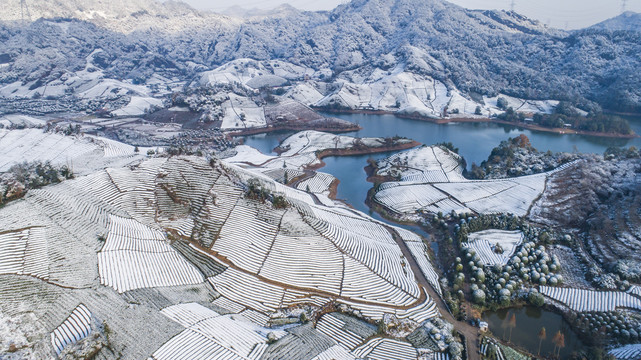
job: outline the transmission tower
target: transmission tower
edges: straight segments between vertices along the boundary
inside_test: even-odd
[[[31,15],[29,9],[27,5],[26,0],[22,0],[20,1],[21,13],[21,17],[23,24],[25,21],[25,16],[26,14],[26,18],[30,21],[31,19]]]
[[[622,0],[621,3],[621,13],[624,13],[626,11],[627,5],[627,0]]]
[[[512,0],[510,6],[512,12],[516,11],[515,10],[515,4],[516,6],[515,0]]]

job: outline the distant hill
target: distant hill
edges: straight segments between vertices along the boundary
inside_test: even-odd
[[[36,21],[18,31],[19,0],[0,10],[0,19],[13,20],[0,26],[0,58],[5,64],[0,70],[0,83],[38,79],[48,82],[75,68],[84,66],[87,56],[94,50],[103,49],[98,63],[109,76],[143,82],[155,74],[191,79],[199,73],[236,59],[249,58],[258,60],[277,59],[318,70],[329,71],[336,76],[350,70],[350,77],[366,76],[376,70],[386,72],[398,65],[411,72],[431,77],[470,96],[481,94],[492,96],[501,93],[520,98],[569,100],[588,108],[597,104],[610,109],[624,111],[641,111],[641,61],[637,56],[641,51],[641,36],[624,33],[616,33],[597,27],[571,32],[550,28],[514,12],[469,10],[442,0],[355,0],[328,12],[304,12],[288,7],[269,15],[244,20],[195,10],[179,2],[159,2],[151,0],[108,2],[104,0],[58,0],[55,6],[44,0],[29,1],[33,17],[73,17],[81,20]]]
[[[237,5],[232,6],[220,12],[220,14],[225,15],[232,17],[246,19],[257,19],[269,17],[281,17],[294,15],[300,12],[299,10],[288,4],[284,4],[274,8],[270,9],[250,8],[244,8]]]
[[[39,19],[66,18],[88,21],[116,31],[125,32],[149,28],[161,28],[167,31],[175,31],[197,26],[203,26],[209,24],[221,25],[235,22],[223,16],[210,13],[204,13],[194,9],[184,2],[171,0],[162,2],[155,0],[26,0],[28,12],[22,10],[20,0],[6,0],[0,10],[0,20],[7,21],[22,21],[24,15],[26,20],[35,21]]]
[[[641,13],[631,12],[633,11],[628,11],[616,17],[606,20],[589,28],[594,29],[613,31],[628,31],[641,32]]]

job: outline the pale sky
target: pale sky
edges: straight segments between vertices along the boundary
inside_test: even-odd
[[[529,17],[540,21],[551,26],[563,29],[572,29],[583,28],[620,14],[624,0],[514,0],[516,11]],[[269,9],[286,2],[297,8],[307,10],[329,10],[346,1],[336,0],[326,0],[322,1],[312,0],[268,0],[264,1],[254,0],[236,0],[232,2],[221,0],[182,0],[197,8],[221,11],[233,5],[237,5],[247,9],[254,8]],[[470,9],[509,9],[513,0],[451,0],[449,1]],[[626,9],[641,13],[641,0],[626,0]]]

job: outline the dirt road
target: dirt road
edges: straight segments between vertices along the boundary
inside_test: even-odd
[[[436,304],[444,320],[452,324],[456,330],[464,336],[466,342],[467,356],[467,360],[480,360],[480,342],[479,329],[463,321],[458,321],[451,315],[445,302],[442,298],[432,286],[426,278],[411,253],[409,249],[396,230],[386,225],[387,230],[391,233],[416,276],[417,280]]]

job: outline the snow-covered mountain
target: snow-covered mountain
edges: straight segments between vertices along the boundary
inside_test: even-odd
[[[244,19],[251,19],[255,20],[270,17],[282,17],[294,15],[300,12],[299,10],[288,4],[283,4],[271,9],[249,8],[244,8],[237,5],[232,6],[220,12],[220,14],[226,15],[232,17]]]
[[[163,78],[189,82],[203,73],[237,59],[279,60],[326,74],[321,80],[330,83],[342,79],[358,85],[360,79],[401,69],[411,77],[429,78],[443,84],[448,91],[456,90],[466,98],[494,97],[501,93],[518,98],[536,100],[570,100],[587,108],[598,104],[608,108],[625,111],[641,111],[641,58],[641,36],[593,28],[570,33],[550,28],[512,12],[468,10],[441,0],[355,0],[328,12],[303,12],[290,8],[271,16],[240,19],[199,12],[179,3],[144,0],[113,6],[121,10],[105,12],[112,2],[93,0],[80,5],[68,0],[58,0],[65,3],[58,9],[83,9],[53,21],[40,19],[23,28],[15,21],[0,24],[0,84],[19,83],[31,87],[59,81],[60,77],[86,68],[88,56],[97,50],[101,51],[92,63],[107,77],[143,84]],[[0,19],[16,20],[6,8],[0,11]],[[106,13],[103,17],[90,19],[82,14],[97,14],[95,8]],[[17,0],[14,5],[14,13],[20,8]],[[63,16],[64,10],[56,14],[42,16]],[[29,7],[36,10],[36,1]]]
[[[7,21],[14,21],[46,19],[61,18],[82,20],[91,22],[119,32],[130,32],[135,30],[152,28],[163,29],[163,31],[175,31],[184,30],[197,26],[211,26],[216,27],[233,25],[239,21],[220,15],[211,13],[201,12],[192,8],[184,2],[171,0],[166,1],[148,0],[26,0],[27,9],[23,8],[19,0],[15,1],[6,1],[0,9],[0,19]]]
[[[589,28],[594,29],[613,31],[624,31],[641,32],[641,14],[631,11],[627,11],[620,15],[610,19],[606,20],[595,25]]]

